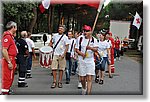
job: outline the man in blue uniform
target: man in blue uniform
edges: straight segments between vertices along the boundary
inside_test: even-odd
[[[26,36],[27,36],[27,32],[26,31],[22,31],[21,34],[21,38],[18,39],[17,44],[18,52],[19,52],[17,56],[18,63],[19,67],[19,74],[18,83],[18,87],[28,87],[27,83],[25,81],[26,74],[27,68],[27,58],[29,53],[28,50],[28,46],[25,40]]]

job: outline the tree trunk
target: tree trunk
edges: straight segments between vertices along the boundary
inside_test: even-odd
[[[29,30],[28,31],[32,33],[35,23],[36,25],[37,16],[37,12],[36,8],[33,8],[34,17],[33,18],[31,21],[30,25],[29,26]]]
[[[50,25],[51,14],[51,10],[50,9],[52,8],[49,8],[48,11],[48,34],[50,34],[50,27],[51,23]]]
[[[67,24],[67,31],[69,31],[69,23],[70,15],[68,13]]]
[[[54,17],[54,9],[55,7],[51,5],[51,15],[50,19],[51,17],[50,23],[51,21],[50,26],[50,32],[52,35],[53,29]]]

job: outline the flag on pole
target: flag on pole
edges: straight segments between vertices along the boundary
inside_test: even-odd
[[[42,0],[42,3],[39,7],[39,8],[42,14],[44,12],[46,8],[47,9],[48,9],[50,5],[50,1],[52,0]]]
[[[136,11],[136,15],[134,16],[134,20],[132,25],[136,26],[138,29],[139,29],[142,22],[142,19]]]
[[[104,0],[99,0],[100,2],[99,1],[99,6],[97,10],[99,12],[100,12],[103,6],[104,2]]]

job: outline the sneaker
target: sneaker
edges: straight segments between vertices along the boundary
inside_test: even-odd
[[[116,61],[116,59],[113,60]]]
[[[81,82],[78,82],[78,89],[81,89],[82,87],[82,86]]]
[[[18,87],[28,87],[28,84],[26,83],[18,83]]]
[[[82,95],[86,95],[87,91],[87,89],[83,89],[82,87]]]
[[[119,56],[118,60],[121,60]]]
[[[32,78],[32,76],[30,75],[25,77],[27,78],[26,79]]]
[[[68,80],[66,80],[66,84],[70,84],[70,81]]]
[[[70,74],[74,75],[77,73],[73,72]]]
[[[14,92],[11,88],[8,93],[10,95],[14,94]]]

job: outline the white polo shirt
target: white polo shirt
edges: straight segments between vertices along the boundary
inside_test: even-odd
[[[66,48],[66,44],[67,46],[69,44],[68,39],[68,38],[65,34],[61,39],[56,48],[55,47],[54,55],[63,55]],[[52,39],[53,43],[53,47],[54,47],[62,35],[59,35],[59,33],[57,33],[53,35]]]
[[[28,47],[29,52],[32,52],[32,48],[35,48],[35,44],[34,44],[33,40],[29,39],[31,38],[26,38],[26,40]]]

